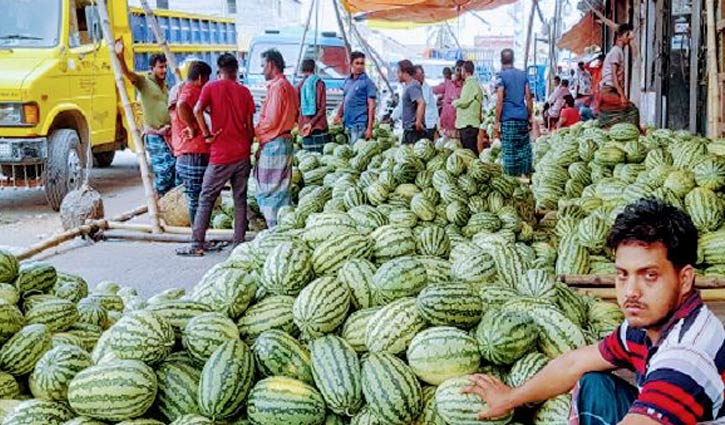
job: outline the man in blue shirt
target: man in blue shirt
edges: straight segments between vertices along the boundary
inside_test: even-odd
[[[367,140],[372,138],[375,115],[375,105],[377,89],[373,81],[369,79],[365,72],[365,56],[362,52],[356,51],[351,53],[351,61],[352,75],[346,79],[343,88],[343,102],[335,119],[336,124],[342,121],[347,133],[351,145],[361,139]]]
[[[502,69],[499,73],[496,86],[497,96],[495,132],[500,135],[503,153],[502,161],[504,170],[507,174],[518,177],[532,174],[532,150],[529,136],[530,124],[533,108],[533,102],[526,72],[514,68],[514,52],[510,49],[504,49],[501,53],[501,59]]]

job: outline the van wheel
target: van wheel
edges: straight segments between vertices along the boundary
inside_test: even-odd
[[[49,154],[45,174],[45,187],[46,199],[53,210],[58,211],[63,199],[68,192],[80,188],[84,180],[84,168],[80,150],[80,140],[76,131],[71,129],[57,129],[51,134],[48,141]]]
[[[93,153],[94,164],[93,162],[94,167],[102,168],[106,168],[110,166],[114,159],[115,155],[115,151],[107,151],[103,152]]]

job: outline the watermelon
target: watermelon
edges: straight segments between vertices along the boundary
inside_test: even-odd
[[[326,275],[335,275],[347,260],[354,259],[369,259],[372,253],[372,245],[369,239],[361,234],[349,233],[348,234],[334,235],[329,238],[316,247],[312,255],[312,264],[315,274],[319,276]]]
[[[0,299],[0,346],[14,335],[21,330],[24,324],[24,319],[22,313],[18,310],[16,306],[9,303],[4,300]]]
[[[14,283],[20,293],[34,292],[47,293],[53,288],[57,280],[57,273],[55,268],[50,264],[43,262],[25,262],[21,263]],[[5,260],[5,267],[12,267],[7,264],[8,260]]]
[[[115,360],[92,366],[79,372],[70,383],[68,389],[68,399],[70,406],[76,413],[96,419],[111,421],[121,421],[142,416],[153,404],[157,391],[156,375],[150,367],[137,360]]]
[[[346,285],[341,285],[334,277],[323,277],[314,281],[301,291],[294,303],[292,313],[294,322],[300,330],[305,338],[313,339],[333,331],[345,321],[350,303],[350,292]]]
[[[297,295],[311,279],[313,275],[312,266],[312,254],[305,244],[298,241],[282,243],[271,251],[264,264],[260,283],[270,294],[279,295]]]
[[[435,400],[437,412],[448,424],[465,425],[504,425],[510,422],[512,417],[511,413],[502,417],[494,418],[486,420],[479,420],[477,415],[481,412],[487,410],[487,405],[480,397],[474,394],[465,394],[461,391],[471,384],[469,376],[463,376],[450,379],[444,382],[436,389]]]
[[[394,354],[403,353],[414,336],[426,326],[424,319],[420,316],[416,307],[416,298],[402,298],[383,307],[370,318],[367,327],[365,337],[365,344],[369,351],[376,353],[385,351]]]
[[[6,342],[0,349],[0,370],[11,374],[15,376],[19,376],[27,374],[32,371],[38,360],[50,349],[52,344],[51,337],[51,333],[47,326],[42,324],[35,324],[25,326]]]
[[[366,259],[352,259],[345,262],[339,270],[337,276],[338,280],[349,288],[351,297],[352,306],[356,309],[367,308],[371,307],[373,303],[372,296],[372,281],[376,270],[374,265]]]
[[[0,282],[4,282],[8,283],[13,282],[18,275],[20,267],[20,265],[18,261],[14,255],[8,251],[0,248]]]
[[[513,363],[536,346],[537,336],[536,327],[526,315],[509,310],[491,310],[484,315],[474,333],[483,359],[495,365],[508,365]]]
[[[191,300],[207,304],[215,311],[228,316],[233,319],[238,318],[247,308],[251,302],[258,288],[256,274],[247,273],[244,269],[230,267],[223,263],[216,266],[206,273],[189,298]]]
[[[238,339],[233,339],[224,342],[218,346],[208,359],[201,373],[198,394],[199,409],[204,416],[217,420],[229,418],[239,411],[253,383],[255,371],[253,354],[247,345]]]
[[[36,364],[32,373],[29,378],[29,386],[32,393],[35,398],[51,401],[65,402],[67,398],[67,391],[68,385],[78,372],[93,365],[89,354],[81,348],[70,345],[61,345],[50,350],[45,353]]]
[[[539,346],[543,352],[551,358],[555,358],[564,353],[582,347],[586,344],[586,340],[580,327],[573,322],[560,312],[557,308],[543,305],[533,306],[526,312],[532,319],[540,329],[539,336]]]
[[[20,296],[19,292],[15,286],[11,284],[5,283],[0,283],[0,301],[5,301],[6,303],[14,305],[18,303]]]
[[[394,258],[414,253],[415,249],[415,237],[409,228],[393,224],[380,227],[368,236],[373,243],[373,255],[378,262],[384,262]],[[394,221],[391,215],[391,223]]]
[[[174,421],[169,425],[214,425],[213,421],[203,416],[195,414],[185,414]]]
[[[251,348],[255,355],[257,368],[265,376],[284,376],[302,381],[309,384],[313,384],[312,365],[312,360],[308,349],[287,333],[276,329],[270,329],[260,334]]]
[[[243,340],[249,344],[253,344],[254,340],[263,332],[270,329],[277,329],[282,330],[294,336],[299,335],[299,331],[294,323],[292,311],[295,300],[292,296],[273,296],[262,299],[261,301],[249,308],[237,323],[239,333]]]
[[[19,398],[20,394],[20,389],[18,383],[15,378],[11,375],[4,372],[0,372],[0,400],[7,399],[14,399]]]
[[[544,402],[534,415],[533,422],[536,425],[551,425],[567,423],[568,421],[571,409],[571,394],[564,394],[551,399]]]
[[[475,326],[481,319],[483,308],[480,297],[470,285],[461,283],[436,283],[428,286],[416,297],[416,306],[421,317],[431,324],[437,326],[453,326],[465,329],[469,329]]]
[[[313,341],[310,345],[310,351],[312,359],[312,372],[316,386],[320,391],[328,408],[337,414],[351,416],[358,412],[363,404],[361,381],[361,371],[357,353],[344,339],[333,335],[327,335]]]
[[[149,305],[146,309],[154,313],[162,319],[169,323],[178,335],[185,326],[189,320],[196,316],[206,313],[212,312],[212,308],[207,304],[196,301],[183,299],[179,300],[167,301]],[[78,310],[81,310],[80,305]]]
[[[398,425],[406,425],[413,421],[422,412],[422,391],[415,374],[403,361],[391,354],[385,353],[371,353],[362,363],[362,390],[369,409],[383,424]]]
[[[416,258],[407,256],[394,259],[383,264],[380,267],[373,276],[371,289],[373,294],[373,299],[377,305],[387,304],[392,301],[405,297],[417,295],[425,286],[427,282],[427,277],[426,270]]]
[[[373,315],[379,311],[382,307],[371,307],[373,308],[361,309],[349,315],[342,328],[341,333],[342,338],[346,340],[356,352],[363,353],[367,351],[367,347],[365,344],[366,333],[368,324]]]
[[[182,360],[168,358],[158,366],[156,370],[158,393],[156,403],[160,412],[170,421],[174,421],[186,414],[198,414],[200,411],[197,399],[198,390],[201,373],[193,364],[189,358]]]
[[[420,332],[413,338],[407,351],[407,357],[408,363],[415,374],[422,380],[433,385],[438,385],[450,378],[461,376],[476,372],[481,361],[477,341],[462,330],[452,327],[433,327]]]
[[[547,356],[538,352],[532,352],[522,357],[514,363],[506,379],[506,384],[512,387],[517,387],[522,385],[534,376],[538,372],[545,367],[549,360]]]
[[[182,332],[182,344],[192,358],[196,360],[200,364],[204,364],[212,353],[222,344],[230,340],[239,340],[239,330],[232,320],[222,314],[213,312],[201,314],[189,320],[186,326]]]
[[[172,326],[158,315],[152,312],[140,310],[128,313],[108,330],[108,348],[120,358],[138,360],[151,364],[158,363],[171,353],[175,343],[175,336]],[[232,327],[236,332],[236,326],[230,321]]]
[[[324,400],[320,393],[313,387],[295,379],[285,377],[275,376],[258,381],[250,391],[247,401],[247,416],[255,425],[277,425],[281,424],[300,425],[322,425],[326,417]]]
[[[37,424],[50,425],[60,425],[72,419],[74,415],[64,404],[56,402],[32,399],[24,401],[16,405],[3,420],[2,425],[33,425]]]
[[[76,305],[78,316],[78,321],[102,327],[106,327],[108,320],[108,312],[98,303],[91,299],[83,298]]]

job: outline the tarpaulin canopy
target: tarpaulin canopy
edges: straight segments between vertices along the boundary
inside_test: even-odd
[[[433,23],[455,18],[468,11],[478,11],[496,8],[505,5],[514,3],[518,0],[341,0],[343,5],[348,11],[364,18],[391,21],[404,21],[422,23]]]
[[[602,24],[596,20],[593,13],[589,12],[576,24],[568,31],[562,35],[557,45],[558,49],[568,50],[579,55],[587,54],[587,48],[593,45],[600,45],[602,41]]]

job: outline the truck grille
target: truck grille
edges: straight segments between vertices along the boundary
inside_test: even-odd
[[[43,185],[44,163],[37,163],[35,164],[4,164],[0,166],[0,188],[12,187],[13,188],[25,188],[29,189],[39,187]]]

